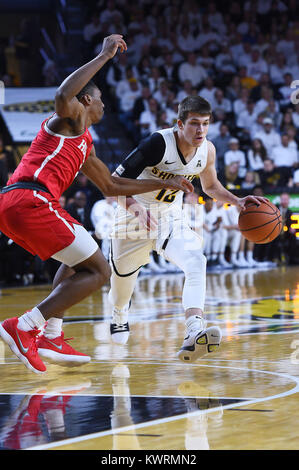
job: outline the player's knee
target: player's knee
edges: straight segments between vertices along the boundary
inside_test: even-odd
[[[190,252],[190,256],[187,257],[185,264],[186,267],[185,272],[186,275],[196,273],[194,274],[199,274],[205,271],[207,260],[206,262],[206,257],[202,252],[198,250],[193,250],[195,251]]]
[[[97,288],[99,288],[105,284],[106,284],[109,282],[111,274],[111,269],[108,263],[106,265],[101,267],[101,271],[100,269],[96,274],[96,280]]]

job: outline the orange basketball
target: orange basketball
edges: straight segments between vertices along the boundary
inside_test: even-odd
[[[240,230],[245,238],[248,240],[258,244],[263,244],[268,243],[275,239],[280,233],[282,229],[282,219],[280,211],[274,204],[269,201],[265,202],[261,202],[260,206],[251,202],[246,205],[246,209],[240,213],[238,222]]]

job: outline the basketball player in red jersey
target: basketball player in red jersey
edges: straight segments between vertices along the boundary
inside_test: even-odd
[[[136,194],[166,188],[188,192],[194,188],[185,178],[177,177],[170,180],[141,180],[112,177],[107,167],[96,156],[91,136],[88,128],[102,119],[104,107],[100,91],[91,79],[118,50],[125,52],[127,48],[122,36],[114,34],[104,39],[102,50],[99,55],[66,78],[57,90],[55,98],[55,113],[43,122],[40,130],[18,167],[0,194],[0,230],[25,249],[44,260],[52,257],[62,263],[54,279],[52,293],[23,316],[6,319],[0,326],[0,335],[22,362],[31,370],[37,373],[43,373],[47,368],[40,357],[65,365],[79,365],[90,361],[90,357],[75,350],[64,339],[62,328],[63,311],[79,302],[109,280],[110,276],[110,267],[94,240],[80,224],[61,208],[58,201],[61,194],[70,186],[78,172],[82,171],[105,195],[111,196]],[[38,335],[42,327],[45,327],[42,335]]]

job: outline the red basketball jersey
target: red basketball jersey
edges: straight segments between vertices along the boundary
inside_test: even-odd
[[[53,133],[47,126],[48,117],[42,124],[40,130],[15,171],[7,184],[12,184],[21,181],[34,181],[46,186],[53,196],[58,199],[61,195],[71,184],[89,155],[93,144],[91,135],[88,129],[79,136],[69,137]]]

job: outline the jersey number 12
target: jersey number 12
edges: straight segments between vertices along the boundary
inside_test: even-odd
[[[157,200],[161,202],[164,202],[169,203],[173,202],[176,196],[176,193],[180,190],[170,190],[170,193],[168,190],[164,189],[162,190],[161,190],[155,198]]]

